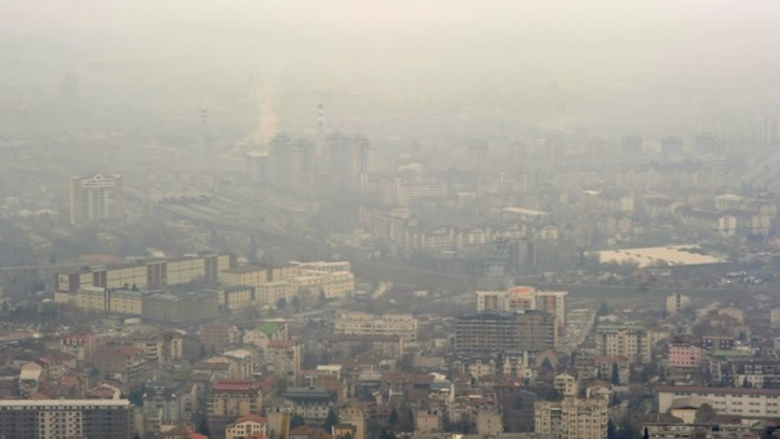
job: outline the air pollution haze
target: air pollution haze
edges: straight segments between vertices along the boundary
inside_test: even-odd
[[[663,439],[780,439],[780,25],[780,3],[766,0],[393,0],[0,0],[0,439]]]

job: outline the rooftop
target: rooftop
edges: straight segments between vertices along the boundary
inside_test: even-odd
[[[38,407],[42,408],[51,407],[79,407],[83,406],[96,407],[131,407],[130,401],[125,399],[115,400],[95,400],[83,399],[61,400],[57,399],[55,400],[0,400],[0,408],[7,407]]]

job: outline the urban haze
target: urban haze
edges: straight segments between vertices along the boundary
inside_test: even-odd
[[[780,4],[770,1],[412,0],[0,0],[0,439],[780,439]]]

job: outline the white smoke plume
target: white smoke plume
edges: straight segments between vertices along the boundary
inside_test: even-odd
[[[269,80],[264,85],[257,87],[258,115],[258,125],[256,135],[259,140],[262,144],[266,144],[276,135],[278,128],[279,118],[274,108],[274,103],[276,87],[281,70],[281,64],[276,64],[272,70]]]

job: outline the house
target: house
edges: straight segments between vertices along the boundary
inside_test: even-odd
[[[250,437],[259,435],[266,436],[267,434],[267,419],[258,415],[249,415],[241,417],[233,423],[228,425],[225,430],[225,439],[246,439]]]

